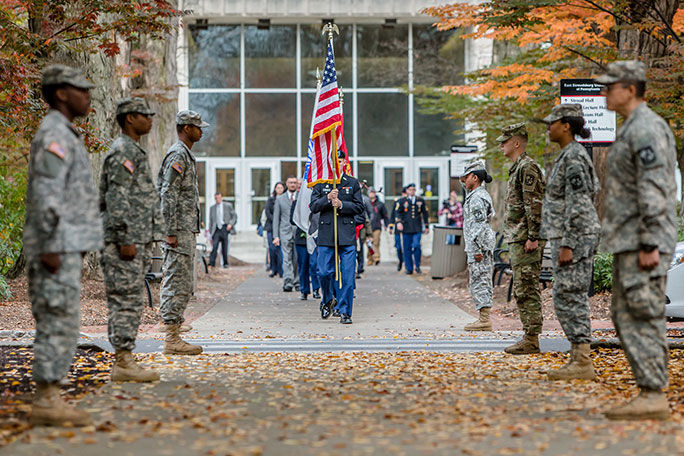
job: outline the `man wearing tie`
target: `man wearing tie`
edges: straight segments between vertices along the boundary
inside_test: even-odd
[[[231,231],[237,220],[237,217],[232,205],[228,202],[223,202],[221,193],[217,192],[215,195],[216,204],[210,208],[210,230],[212,238],[212,250],[210,255],[209,264],[211,267],[215,267],[217,253],[219,244],[221,245],[221,251],[224,269],[228,269],[228,260],[229,238]]]
[[[276,198],[274,209],[273,222],[273,245],[281,247],[283,262],[283,291],[287,292],[291,292],[293,288],[299,289],[299,278],[298,273],[294,265],[294,246],[295,228],[290,222],[290,215],[291,207],[295,200],[298,183],[296,176],[289,176],[286,181],[286,191]]]

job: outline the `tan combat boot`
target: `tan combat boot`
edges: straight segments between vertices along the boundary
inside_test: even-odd
[[[558,369],[553,369],[548,372],[548,376],[550,380],[569,380],[574,379],[595,380],[595,373],[590,355],[590,344],[572,344],[570,362]]]
[[[490,307],[482,307],[479,312],[479,319],[475,321],[470,323],[464,327],[464,330],[469,331],[492,331],[492,324],[490,318]]]
[[[160,380],[160,375],[153,371],[144,369],[138,365],[131,351],[125,350],[117,350],[115,357],[115,361],[112,368],[111,375],[111,381],[116,382],[152,382]]]
[[[194,328],[190,325],[186,325],[182,324],[180,326],[179,332],[182,333],[191,331]],[[163,332],[167,331],[166,330],[166,328],[164,327],[160,330]]]
[[[179,334],[180,328],[180,324],[165,325],[166,336],[163,353],[165,354],[196,355],[202,353],[202,347],[198,345],[192,345],[182,340]]]
[[[512,345],[508,347],[503,350],[507,353],[517,355],[540,353],[539,342],[538,335],[527,335],[527,334],[523,336],[523,339]]]
[[[623,405],[612,409],[604,413],[605,417],[611,420],[643,420],[648,419],[665,420],[669,418],[670,414],[670,410],[667,398],[664,392],[660,391],[651,391],[642,389],[637,397]]]
[[[37,383],[33,401],[31,415],[29,420],[32,425],[37,426],[46,426],[79,427],[92,425],[93,423],[89,413],[83,410],[79,410],[62,400],[57,383]]]

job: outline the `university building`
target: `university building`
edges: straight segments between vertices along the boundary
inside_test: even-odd
[[[198,159],[200,189],[205,220],[216,190],[235,205],[239,218],[238,229],[247,230],[255,227],[262,209],[276,182],[285,180],[288,175],[301,176],[305,164],[316,85],[316,69],[324,67],[327,39],[321,32],[324,22],[333,21],[341,32],[333,38],[338,81],[344,96],[344,134],[355,176],[382,190],[380,197],[392,202],[406,183],[414,182],[428,201],[431,220],[436,222],[438,209],[450,190],[450,145],[465,142],[455,131],[462,127],[462,119],[443,119],[441,115],[422,114],[409,90],[416,86],[440,86],[461,83],[464,71],[475,68],[482,53],[475,42],[461,40],[457,31],[439,32],[431,25],[435,19],[419,14],[422,8],[443,2],[407,0],[185,0],[178,6],[193,13],[183,19],[184,27],[179,37],[178,74],[181,87],[178,108],[197,110],[210,125],[193,151]]]

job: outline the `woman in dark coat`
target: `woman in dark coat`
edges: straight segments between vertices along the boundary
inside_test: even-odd
[[[283,182],[277,182],[274,187],[272,194],[268,199],[265,205],[266,222],[264,226],[264,230],[267,234],[267,240],[269,248],[270,267],[270,272],[269,277],[273,277],[278,274],[279,278],[283,276],[281,247],[273,245],[273,218],[275,203],[275,199],[284,192],[285,188]]]

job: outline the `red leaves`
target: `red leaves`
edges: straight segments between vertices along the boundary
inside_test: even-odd
[[[99,45],[98,48],[102,49],[104,52],[108,57],[112,57],[116,55],[120,52],[120,48],[118,44],[115,42],[104,42]]]

